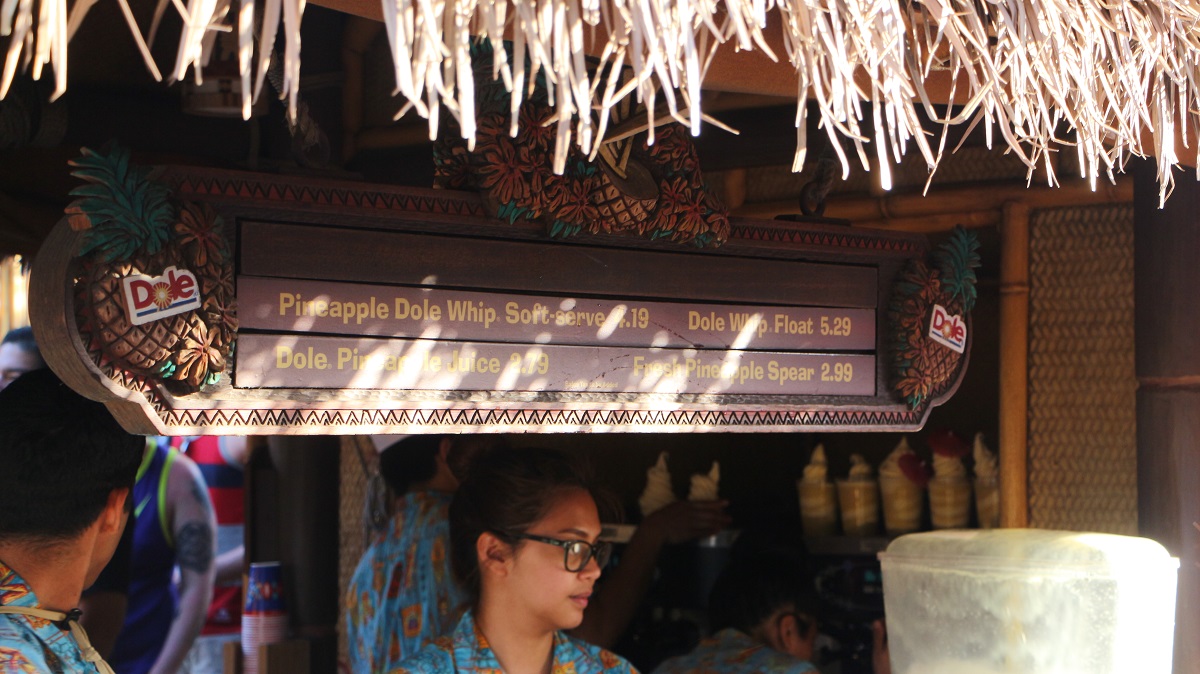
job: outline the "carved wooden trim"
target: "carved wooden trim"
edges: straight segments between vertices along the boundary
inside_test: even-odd
[[[449,432],[655,432],[910,431],[922,428],[930,408],[951,396],[966,369],[966,356],[943,392],[915,410],[887,390],[888,336],[885,323],[892,279],[911,258],[923,256],[928,249],[923,236],[856,230],[839,225],[734,219],[730,241],[719,251],[705,251],[616,236],[577,237],[567,242],[550,242],[538,226],[514,225],[487,217],[477,195],[453,191],[389,187],[237,172],[171,167],[159,174],[180,199],[211,205],[240,234],[246,223],[269,223],[271,232],[326,227],[325,237],[374,231],[384,243],[401,233],[462,238],[465,254],[486,249],[489,244],[521,243],[496,249],[517,250],[534,243],[586,256],[591,249],[617,260],[647,257],[613,250],[676,252],[699,262],[744,258],[792,263],[867,266],[878,280],[874,300],[859,294],[854,306],[876,306],[874,396],[828,396],[563,392],[241,388],[226,378],[189,395],[167,388],[164,383],[105,362],[81,343],[70,306],[79,235],[60,221],[34,267],[31,317],[45,344],[46,361],[74,388],[105,403],[130,431],[151,434],[318,434]],[[314,267],[298,271],[294,278],[333,279]],[[772,287],[750,278],[745,287],[766,293]],[[485,269],[526,262],[488,260]],[[666,289],[664,298],[687,298],[689,293]],[[380,260],[354,260],[355,265],[383,264]],[[765,296],[764,305],[788,303]],[[661,270],[650,270],[660,278],[673,279]],[[686,288],[686,276],[670,281]],[[537,262],[520,270],[532,275]],[[392,283],[386,274],[372,283]],[[785,269],[772,261],[762,268]],[[238,252],[239,274],[245,258]],[[271,272],[278,279],[294,275]],[[553,295],[555,287],[539,288]]]
[[[758,432],[852,430],[902,430],[920,426],[928,414],[904,410],[866,410],[800,409],[781,411],[580,409],[475,407],[471,409],[433,409],[411,408],[340,410],[318,409],[173,410],[162,414],[160,418],[165,428],[204,430],[216,425],[258,434],[314,433],[326,428],[385,429],[392,433],[450,431],[503,432],[538,430],[549,432],[566,432],[598,430],[617,432],[696,432],[708,430]]]

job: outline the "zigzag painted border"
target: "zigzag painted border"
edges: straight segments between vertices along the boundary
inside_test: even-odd
[[[180,195],[195,198],[210,197],[283,204],[297,204],[410,214],[417,213],[490,218],[478,194],[466,192],[400,187],[379,190],[367,184],[351,187],[311,185],[260,174],[228,175],[193,169],[170,169],[162,176]],[[844,232],[812,231],[772,220],[730,219],[730,240],[737,240],[899,253],[912,255],[923,252],[922,246],[911,238],[882,236],[848,230]]]
[[[921,422],[921,411],[890,410],[808,410],[768,411],[674,410],[484,409],[447,410],[405,409],[379,410],[330,410],[324,409],[160,410],[161,420],[169,427],[219,426],[238,427],[380,427],[449,427],[472,426],[503,427],[509,429],[559,427],[666,427],[693,426],[711,428],[742,427],[842,427],[846,426],[881,427],[913,426]]]
[[[917,242],[910,239],[882,237],[849,231],[842,233],[806,231],[792,227],[774,225],[774,221],[731,220],[731,239],[841,248],[846,249],[857,249],[914,254],[924,251]]]
[[[400,188],[389,190],[327,186],[317,186],[270,180],[269,176],[255,177],[200,175],[185,171],[173,171],[163,177],[182,196],[197,198],[207,197],[358,209],[404,213],[419,213],[481,217],[488,217],[483,205],[475,195],[461,192],[448,192],[438,195],[428,194],[433,190],[407,190]]]
[[[551,409],[475,408],[454,410],[410,408],[386,409],[174,409],[161,390],[144,378],[109,365],[101,368],[111,379],[127,389],[141,392],[165,427],[183,429],[202,427],[316,428],[337,427],[345,432],[362,429],[427,427],[431,429],[469,426],[500,428],[511,431],[535,429],[592,429],[691,427],[712,429],[741,428],[885,428],[918,427],[926,409],[883,408],[879,409],[705,410]]]

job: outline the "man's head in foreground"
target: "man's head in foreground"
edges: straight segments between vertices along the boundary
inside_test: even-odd
[[[144,439],[124,431],[102,404],[87,399],[68,388],[48,369],[43,368],[24,374],[0,392],[0,465],[4,474],[4,485],[0,489],[0,551],[9,550],[0,560],[39,551],[48,559],[68,553],[88,558],[85,587],[91,583],[106,564],[120,537],[128,510],[127,503],[144,447]]]

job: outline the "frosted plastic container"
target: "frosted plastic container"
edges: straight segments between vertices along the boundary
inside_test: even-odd
[[[1101,534],[1036,530],[1005,529],[982,531],[939,531],[906,535],[895,540],[880,554],[892,674],[1170,674],[1171,669],[1178,562],[1161,545],[1148,539]]]

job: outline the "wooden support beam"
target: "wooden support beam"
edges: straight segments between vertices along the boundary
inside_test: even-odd
[[[1122,177],[1115,184],[1100,183],[1093,192],[1085,181],[1073,181],[1056,188],[1044,186],[1026,187],[1024,183],[989,185],[969,185],[932,189],[928,197],[916,192],[890,194],[876,198],[858,194],[832,195],[827,202],[826,217],[845,219],[856,225],[870,221],[875,226],[892,220],[926,218],[938,214],[971,213],[988,210],[1001,211],[1006,203],[1016,201],[1027,205],[1031,210],[1112,203],[1127,203],[1133,200],[1133,180]],[[767,202],[747,203],[732,214],[738,217],[772,218],[780,214],[797,212],[797,202],[793,199]]]
[[[1133,168],[1138,190],[1134,204],[1134,317],[1137,387],[1137,431],[1138,513],[1140,534],[1158,541],[1180,560],[1176,606],[1174,668],[1175,674],[1197,674],[1200,669],[1200,527],[1200,373],[1200,350],[1196,350],[1196,336],[1200,331],[1200,269],[1195,256],[1200,247],[1200,186],[1189,176],[1179,176],[1175,191],[1162,210],[1158,208],[1158,190],[1154,166],[1141,162]]]
[[[1010,202],[1004,206],[1001,230],[1000,341],[999,451],[1000,490],[1000,526],[1021,528],[1029,525],[1027,475],[1028,385],[1029,248],[1030,208],[1021,202]]]
[[[857,227],[928,234],[946,231],[960,225],[968,229],[981,227],[998,226],[1002,219],[1002,213],[997,210],[983,210],[951,213],[944,213],[854,222],[853,226]]]

